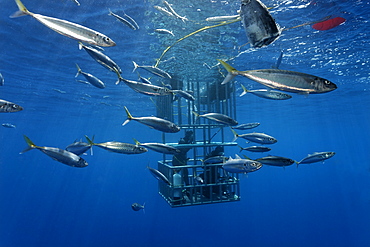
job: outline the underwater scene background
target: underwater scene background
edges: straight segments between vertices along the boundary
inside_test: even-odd
[[[321,20],[328,16],[346,18],[344,23],[329,30],[319,31],[312,28],[312,24],[282,31],[281,37],[267,47],[256,49],[250,47],[241,22],[208,29],[190,36],[174,45],[163,57],[159,67],[174,76],[177,80],[221,83],[227,70],[217,64],[217,59],[233,59],[227,62],[239,70],[267,69],[273,67],[283,51],[280,69],[303,72],[325,78],[336,84],[338,88],[330,93],[308,95],[292,94],[292,99],[279,101],[264,99],[248,93],[241,98],[240,82],[249,89],[265,88],[256,82],[240,76],[235,78],[236,98],[236,118],[239,123],[257,122],[262,123],[255,131],[271,134],[279,140],[267,154],[241,152],[254,159],[270,154],[288,157],[297,161],[314,152],[333,151],[335,156],[323,162],[282,167],[265,166],[255,172],[240,176],[240,201],[199,206],[172,208],[158,194],[158,182],[148,171],[147,164],[154,168],[163,155],[152,151],[136,155],[117,154],[95,147],[83,157],[89,164],[86,168],[69,167],[53,160],[37,150],[19,154],[26,146],[22,135],[27,135],[36,145],[63,148],[75,141],[94,136],[96,142],[116,141],[133,143],[133,137],[141,142],[162,142],[162,133],[135,122],[122,126],[126,116],[123,106],[127,106],[133,116],[150,116],[156,114],[157,108],[151,97],[137,93],[123,83],[116,85],[117,75],[98,64],[83,50],[79,50],[77,41],[58,34],[30,16],[9,18],[18,9],[15,1],[5,0],[0,5],[0,72],[4,79],[4,85],[0,87],[0,98],[21,105],[25,110],[14,113],[0,113],[0,123],[12,123],[16,128],[0,127],[0,246],[8,247],[29,246],[41,247],[58,246],[231,246],[370,246],[370,150],[369,21],[370,5],[368,1],[303,1],[267,0],[263,1],[281,28],[289,28]],[[24,0],[24,4],[31,12],[74,22],[106,34],[116,42],[117,46],[104,48],[104,52],[121,66],[123,78],[138,81],[132,60],[141,65],[154,65],[165,49],[181,38],[203,27],[215,24],[204,21],[207,17],[235,15],[240,7],[240,1],[197,0],[183,1],[168,1],[181,16],[186,16],[187,21],[165,15],[153,7],[164,5],[160,0],[128,1],[80,0],[80,7],[73,0],[33,1]],[[85,71],[94,75],[106,83],[106,87],[101,89],[75,81],[76,63]],[[140,28],[134,31],[108,14],[110,10],[120,15],[125,13],[135,19]],[[179,133],[166,134],[166,141],[176,143],[185,134],[182,129]],[[225,148],[225,156],[234,156],[241,150],[234,146]],[[134,212],[130,205],[135,202],[145,205],[145,211]],[[157,28],[164,28],[173,32],[174,36],[153,32]],[[233,141],[233,133],[225,126],[226,141]],[[142,76],[161,81],[144,70],[138,70]],[[245,141],[237,139],[238,145],[246,147]]]

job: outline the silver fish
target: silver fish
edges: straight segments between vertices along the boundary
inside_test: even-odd
[[[3,86],[4,84],[4,78],[2,74],[0,72],[0,86]]]
[[[166,29],[155,29],[154,31],[160,34],[169,34],[173,36],[175,36],[172,31],[170,31]]]
[[[163,1],[163,3],[169,11],[171,13],[177,18],[182,20],[184,22],[189,20],[184,16],[185,17],[183,17],[178,14],[167,1]]]
[[[316,152],[314,153],[309,155],[301,160],[302,161],[297,162],[297,167],[300,164],[306,164],[318,162],[323,161],[332,157],[335,155],[335,152]]]
[[[166,15],[169,16],[173,17],[174,15],[166,9],[162,7],[158,6],[154,6],[154,8]]]
[[[80,167],[78,168],[86,167],[88,164],[84,159],[73,153],[62,149],[51,147],[45,147],[37,146],[26,136],[24,136],[24,138],[29,147],[19,153],[22,154],[33,149],[37,149],[44,153],[53,159],[57,161],[72,167]]]
[[[138,203],[133,203],[131,206],[131,208],[135,211],[140,211],[142,209],[143,211],[145,207],[145,203],[142,205]]]
[[[195,101],[195,97],[191,94],[194,92],[190,91],[176,90],[172,90],[172,93],[175,94],[175,95],[183,98],[190,101]]]
[[[141,93],[145,95],[154,96],[162,96],[171,95],[173,94],[171,90],[165,87],[162,87],[150,84],[140,82],[136,81],[127,80],[121,77],[120,76],[118,82],[122,81],[131,88],[135,91]]]
[[[110,142],[98,143],[94,143],[89,137],[85,136],[89,144],[92,145],[97,146],[108,151],[123,154],[139,154],[144,153],[148,151],[147,149],[143,147],[139,147],[138,145],[135,145],[127,143],[117,142],[114,141]]]
[[[137,30],[138,29],[138,25],[137,27],[132,23],[124,18],[114,13],[109,9],[109,13],[110,11],[109,15],[111,15],[118,19],[120,21],[125,24],[129,27],[134,30]],[[133,20],[132,17],[131,20]]]
[[[180,128],[175,124],[167,120],[161,118],[155,117],[133,117],[128,110],[127,107],[124,107],[127,115],[127,119],[122,125],[122,126],[126,125],[129,121],[134,120],[138,122],[160,131],[168,133],[176,133],[180,131]]]
[[[229,126],[234,126],[238,125],[238,122],[235,120],[226,115],[218,113],[209,113],[201,115],[193,111],[193,113],[196,117],[196,119],[200,119],[198,118],[203,117],[213,121],[215,121],[222,124]]]
[[[78,24],[74,23],[68,21],[42,15],[33,13],[27,10],[27,9],[20,0],[15,0],[18,7],[19,11],[12,15],[11,17],[17,17],[25,15],[29,15],[31,16],[46,26],[60,34],[80,41],[94,45],[100,46],[107,47],[115,46],[117,44],[114,41],[105,35],[96,31]]]
[[[282,157],[278,156],[272,156],[270,155],[265,157],[257,159],[256,160],[264,165],[277,166],[283,167],[292,165],[295,161],[289,158]]]
[[[172,146],[166,144],[160,143],[141,143],[135,139],[134,140],[137,146],[143,146],[156,152],[157,152],[165,154],[173,154],[171,155],[177,154],[181,152],[180,150]]]
[[[166,72],[156,67],[152,66],[140,66],[135,62],[133,60],[134,68],[133,73],[137,68],[141,68],[148,71],[149,72],[153,74],[164,78],[169,78],[169,79],[173,78]]]
[[[286,100],[292,98],[292,96],[282,92],[274,90],[267,89],[251,90],[247,90],[242,84],[243,92],[240,96],[240,97],[246,94],[246,93],[250,93],[259,97],[274,100]]]
[[[273,144],[277,142],[277,140],[273,137],[269,135],[262,133],[250,133],[238,135],[233,129],[231,129],[234,135],[234,142],[238,137],[243,138],[251,142],[253,142],[263,144]]]
[[[222,166],[225,171],[233,173],[247,173],[255,171],[261,168],[262,166],[262,164],[260,162],[248,159],[241,159],[237,154],[235,159],[234,159],[230,157],[228,161],[225,162],[223,166]]]
[[[240,14],[245,31],[248,39],[252,47],[256,48],[260,48],[269,45],[279,37],[281,33],[281,30],[276,23],[274,19],[269,12],[267,8],[261,1],[257,0],[241,0],[241,10]]]
[[[122,73],[122,71],[121,69],[116,62],[115,62],[109,57],[100,51],[97,50],[91,47],[83,45],[82,43],[79,43],[79,48],[80,50],[83,49],[96,61],[104,67],[110,70],[110,71]]]
[[[79,156],[83,154],[89,150],[91,150],[92,145],[88,143],[80,141],[76,141],[68,146],[64,149],[75,154]]]
[[[72,0],[78,5],[76,6],[80,6],[80,4],[78,0]]]
[[[163,182],[169,185],[171,185],[169,181],[165,175],[159,171],[155,169],[148,166],[147,167],[152,175],[158,180]]]
[[[244,130],[249,129],[255,128],[259,126],[261,124],[257,122],[254,123],[252,123],[242,124],[237,126],[231,127],[234,129]]]
[[[8,128],[15,128],[17,127],[13,124],[9,123],[3,123],[2,126]]]
[[[76,64],[78,71],[75,77],[76,77],[81,74],[84,76],[89,83],[90,84],[98,88],[103,89],[105,88],[105,84],[101,80],[94,76],[88,73],[82,71],[78,65]]]
[[[24,109],[23,108],[22,106],[21,106],[8,101],[0,99],[0,113],[11,112],[18,112]]]
[[[266,69],[243,71],[239,71],[234,68],[222,60],[217,60],[228,70],[228,74],[225,78],[222,84],[224,84],[230,81],[237,75],[242,75],[263,85],[271,88],[294,93],[309,94],[313,94],[324,93],[332,91],[338,87],[335,84],[326,79],[322,78],[312,75],[299,72],[275,69]]]
[[[209,17],[205,19],[206,21],[211,22],[217,22],[232,21],[237,19],[241,19],[240,15],[238,13],[237,15],[227,16],[221,16]]]
[[[240,152],[244,150],[252,152],[267,152],[271,150],[271,148],[262,146],[252,146],[244,148],[243,148],[239,146],[241,150],[240,151]]]

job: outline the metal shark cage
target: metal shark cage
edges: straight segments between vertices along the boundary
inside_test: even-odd
[[[178,80],[172,79],[170,83],[173,89],[180,89],[188,91],[193,91],[196,101],[189,101],[183,98],[175,100],[170,96],[156,98],[157,110],[157,116],[164,118],[173,122],[177,123],[185,137],[181,139],[179,143],[172,143],[166,142],[167,135],[172,135],[163,133],[162,142],[178,148],[182,152],[178,155],[163,155],[163,159],[158,162],[158,170],[166,176],[170,182],[170,185],[159,181],[159,193],[168,204],[172,207],[178,207],[200,205],[227,202],[234,202],[240,200],[240,195],[239,178],[238,174],[226,172],[222,167],[222,161],[210,162],[204,162],[205,158],[209,157],[216,150],[222,150],[230,146],[236,146],[237,142],[229,142],[225,139],[231,139],[229,127],[211,121],[202,117],[198,119],[193,112],[200,114],[212,112],[225,114],[236,120],[236,106],[235,89],[233,83],[226,85],[221,85],[222,78],[217,78],[221,80],[210,81],[200,83],[199,79],[192,79],[182,80],[180,86]],[[224,137],[227,132],[228,138]]]

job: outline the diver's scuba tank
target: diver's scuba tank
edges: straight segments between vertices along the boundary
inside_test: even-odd
[[[178,172],[174,171],[175,173],[173,175],[173,184],[174,188],[173,193],[174,204],[180,204],[182,200],[182,188],[181,188],[183,184],[182,179],[182,177]]]

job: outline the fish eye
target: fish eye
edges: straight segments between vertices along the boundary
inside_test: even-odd
[[[269,141],[274,141],[274,138],[269,138]]]
[[[102,38],[105,40],[103,41],[109,42],[110,40],[110,38],[106,37]]]
[[[329,85],[330,83],[330,81],[326,80],[324,80],[324,84]]]

